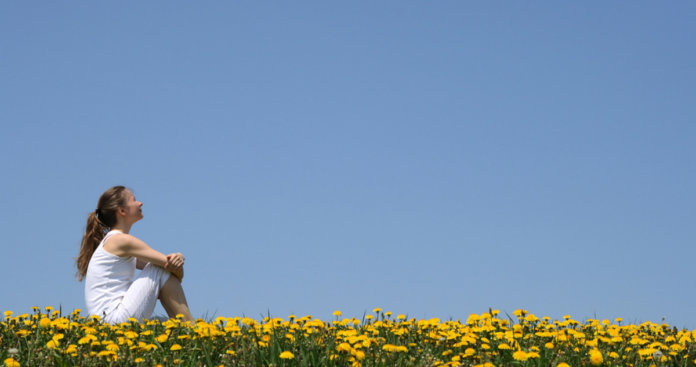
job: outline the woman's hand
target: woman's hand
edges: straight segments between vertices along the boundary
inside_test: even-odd
[[[184,271],[183,266],[185,260],[184,256],[180,253],[173,253],[166,256],[167,260],[165,264],[165,269],[167,270],[181,281],[183,280]]]
[[[173,253],[166,256],[167,260],[165,264],[165,269],[170,270],[174,270],[180,268],[184,265],[185,258],[184,257],[181,253]]]

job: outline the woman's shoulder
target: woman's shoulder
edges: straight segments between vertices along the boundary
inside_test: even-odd
[[[124,233],[119,231],[114,231],[114,233],[109,235],[109,236],[103,244],[103,248],[114,255],[121,256],[125,255],[124,253],[133,241],[137,241],[137,238],[129,234]]]

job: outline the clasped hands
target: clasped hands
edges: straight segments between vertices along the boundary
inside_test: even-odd
[[[174,253],[166,255],[167,260],[164,267],[167,270],[172,274],[181,280],[183,279],[184,272],[183,268],[185,257],[180,253]]]

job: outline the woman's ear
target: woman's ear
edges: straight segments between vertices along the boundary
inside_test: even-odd
[[[117,217],[118,215],[122,216],[126,216],[126,212],[124,208],[122,207],[118,207],[116,211]]]

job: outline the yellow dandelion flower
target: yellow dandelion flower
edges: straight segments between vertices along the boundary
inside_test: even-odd
[[[134,362],[136,363],[140,363],[144,361],[144,359],[139,357],[137,358],[135,358]]]
[[[335,310],[333,313],[334,316],[339,317],[342,315],[341,311],[339,310]]]
[[[549,349],[553,349],[555,347],[553,343],[552,342],[548,342],[545,344],[545,348]]]
[[[44,328],[48,328],[51,324],[50,318],[44,317],[40,319],[39,323],[39,327]]]
[[[595,366],[599,366],[600,365],[604,362],[602,353],[598,350],[594,349],[589,352],[590,354],[590,363]]]
[[[374,313],[378,313],[382,311],[382,309],[378,307],[379,308],[375,308],[373,311]]]
[[[503,350],[508,350],[512,349],[509,344],[504,343],[500,343],[502,344],[498,345],[498,349]]]
[[[336,349],[337,351],[342,352],[350,352],[352,349],[351,345],[349,343],[343,342],[336,347]]]
[[[49,349],[54,349],[58,347],[59,346],[59,342],[55,340],[52,339],[47,342],[46,347]]]
[[[173,344],[170,348],[171,351],[177,351],[182,349],[181,345],[177,344]]]
[[[20,337],[25,337],[29,335],[30,333],[30,331],[26,330],[23,329],[16,332],[16,335]]]
[[[292,353],[289,351],[285,351],[281,353],[280,356],[281,359],[293,359],[294,357],[293,353]]]
[[[20,367],[20,363],[12,358],[11,357],[4,360],[4,363],[6,367]]]
[[[526,361],[528,358],[527,353],[521,350],[519,350],[513,353],[513,357],[515,360],[522,361]]]
[[[562,362],[557,365],[555,366],[558,367],[571,367],[567,364],[568,363]]]
[[[237,353],[233,350],[228,350],[227,349],[226,354],[233,356]]]
[[[155,339],[157,342],[162,343],[166,342],[168,338],[168,335],[166,334],[162,334],[158,336]]]

